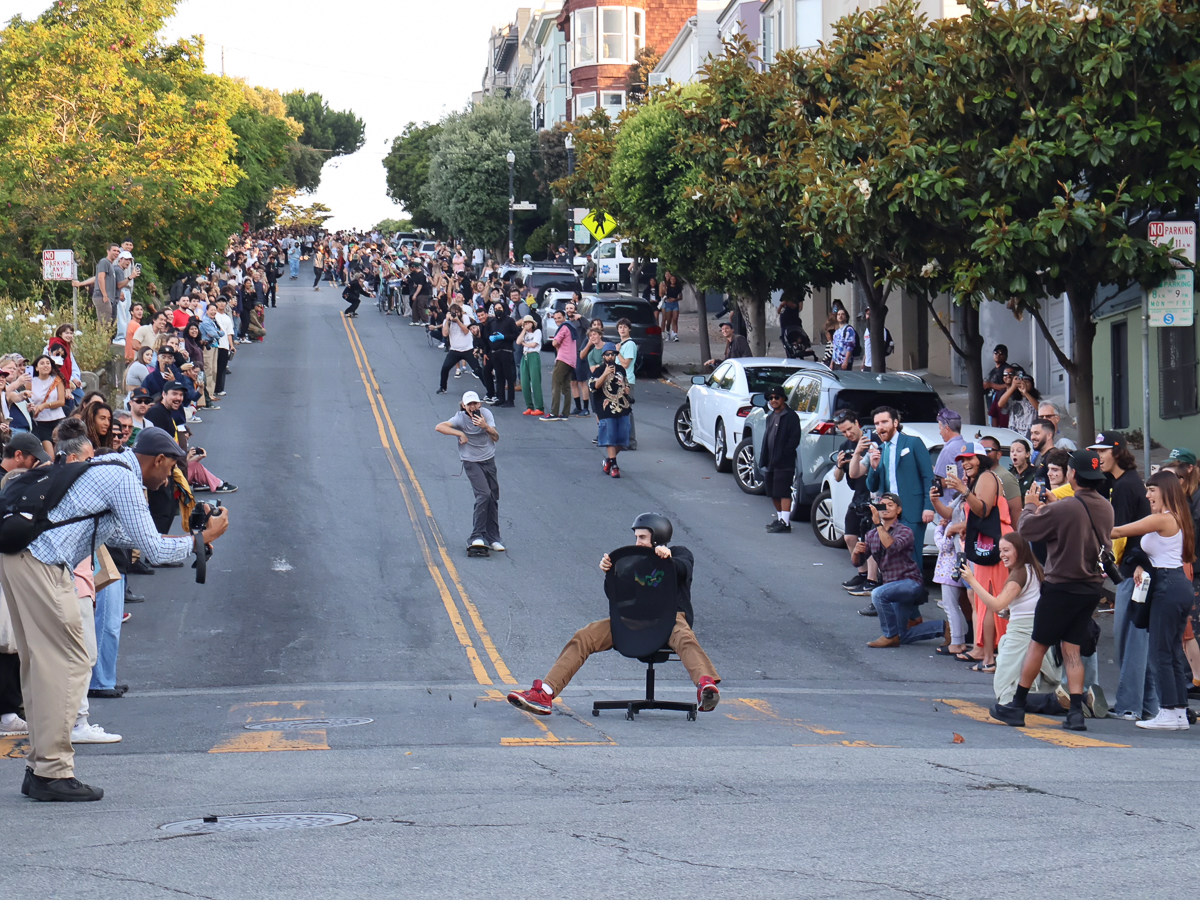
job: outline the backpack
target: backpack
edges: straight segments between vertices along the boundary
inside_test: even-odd
[[[885,351],[885,356],[891,356],[894,352],[895,348],[895,344],[890,331],[885,327],[884,331]]]
[[[0,493],[0,554],[15,554],[27,548],[35,539],[48,530],[90,519],[94,522],[93,546],[99,518],[111,511],[105,510],[98,513],[69,518],[58,522],[51,522],[48,515],[62,500],[79,477],[93,466],[104,465],[119,465],[129,467],[120,460],[100,460],[71,463],[57,463],[32,469],[12,478]]]
[[[349,302],[350,300],[350,285],[348,285],[343,289],[342,296],[341,294],[343,300]]]
[[[851,353],[851,357],[861,357],[863,354],[863,348],[861,336],[857,330],[852,328],[854,336],[854,344]]]

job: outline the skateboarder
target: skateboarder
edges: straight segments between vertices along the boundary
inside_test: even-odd
[[[499,438],[491,411],[483,406],[477,392],[467,390],[462,397],[459,411],[449,420],[439,423],[435,430],[442,434],[456,436],[463,468],[473,488],[475,497],[472,532],[468,543],[468,554],[472,556],[487,556],[490,551],[504,551],[505,547],[500,541],[498,515],[499,490],[495,460],[495,445]]]

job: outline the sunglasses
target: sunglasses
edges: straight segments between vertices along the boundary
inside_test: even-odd
[[[149,404],[153,401],[147,398],[132,398],[130,402],[137,404]]]

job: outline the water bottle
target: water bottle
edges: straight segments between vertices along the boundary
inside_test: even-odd
[[[1151,579],[1150,573],[1144,573],[1142,577],[1140,585],[1136,585],[1133,591],[1132,596],[1133,602],[1142,603],[1146,601],[1150,589]]]

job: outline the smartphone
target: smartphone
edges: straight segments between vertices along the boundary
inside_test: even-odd
[[[34,370],[32,366],[26,366],[24,372],[25,370],[25,375],[29,376],[33,376]]]
[[[951,464],[945,467],[945,471],[947,476],[956,476],[957,472],[957,469],[955,465]]]

